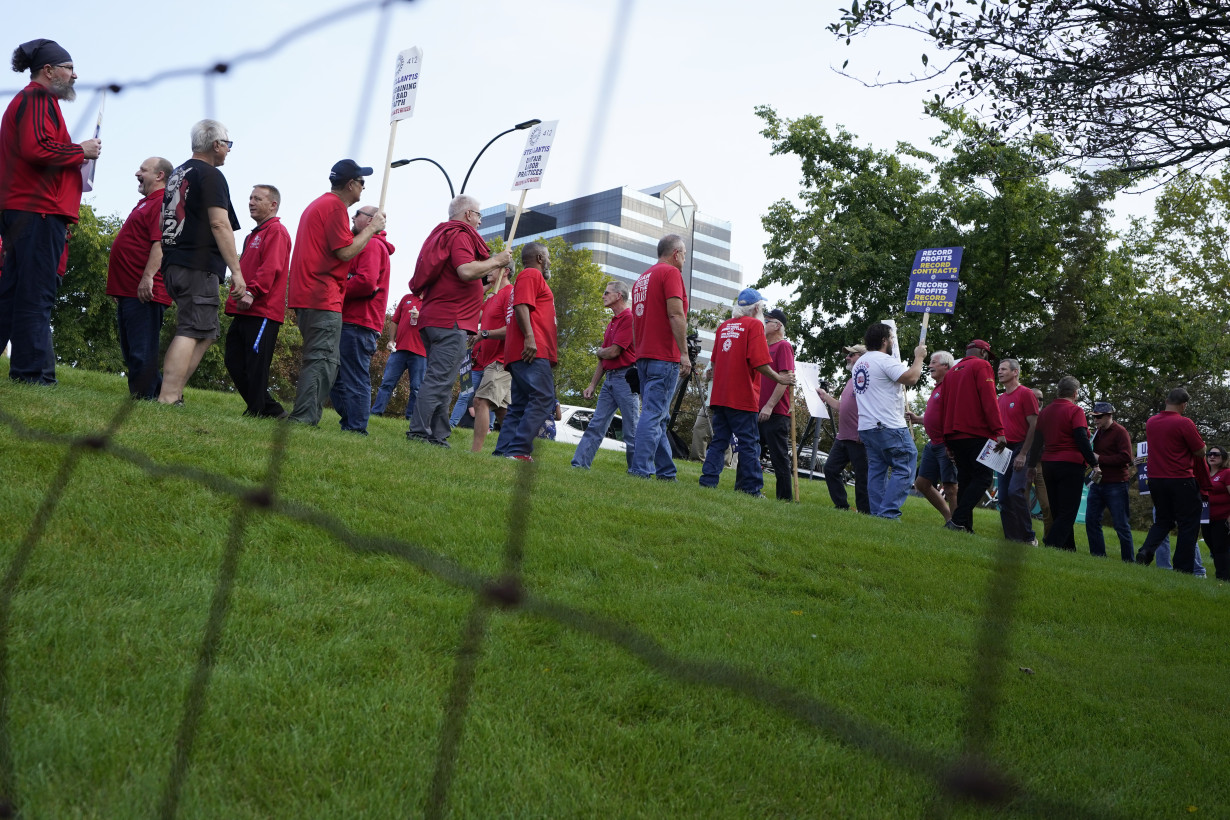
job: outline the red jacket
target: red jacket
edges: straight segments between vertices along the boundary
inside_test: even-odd
[[[362,326],[380,333],[384,326],[388,301],[391,270],[390,257],[395,251],[394,246],[388,242],[386,233],[382,231],[373,236],[361,252],[351,262],[347,277],[342,312],[343,322]]]
[[[233,295],[229,297],[225,307],[226,315],[259,316],[279,323],[284,321],[287,299],[287,288],[291,249],[291,237],[279,217],[274,216],[257,226],[244,240],[240,263],[247,290],[254,294],[253,305],[246,311],[240,311]]]
[[[950,439],[974,438],[997,439],[1004,434],[996,390],[996,373],[988,361],[977,357],[967,356],[954,365],[945,376],[937,408],[942,436],[936,443],[942,443]]]
[[[423,303],[418,322],[420,327],[460,328],[472,333],[477,331],[484,290],[481,280],[462,281],[455,272],[461,265],[490,258],[490,251],[478,233],[467,223],[457,220],[451,220],[436,226],[422,246],[409,287],[411,291],[421,296]]]
[[[39,83],[31,82],[10,103],[0,123],[0,210],[14,210],[63,216],[70,224],[78,221],[83,183],[79,167],[85,162],[83,149],[72,142],[57,99]]]

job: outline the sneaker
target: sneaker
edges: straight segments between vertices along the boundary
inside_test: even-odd
[[[943,526],[944,529],[957,532],[968,532],[968,529],[961,525],[957,524],[951,520],[948,520]]]
[[[1152,563],[1154,555],[1152,551],[1146,552],[1143,546],[1136,556],[1135,563],[1147,566]]]
[[[522,461],[529,462],[533,462],[532,456],[526,455],[511,455],[506,458]]]

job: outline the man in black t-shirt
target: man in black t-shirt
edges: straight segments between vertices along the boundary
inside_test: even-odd
[[[222,123],[207,119],[194,124],[191,134],[193,156],[173,171],[164,192],[161,220],[164,283],[177,308],[177,327],[165,356],[163,382],[159,400],[163,404],[182,404],[184,386],[201,361],[204,354],[219,336],[219,288],[228,267],[232,273],[231,291],[238,300],[247,292],[236,250],[234,231],[241,227],[230,200],[228,183],[217,167],[223,165],[232,145]]]

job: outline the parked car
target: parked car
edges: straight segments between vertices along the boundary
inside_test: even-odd
[[[821,450],[815,450],[814,466],[812,459],[813,448],[809,445],[803,445],[798,448],[798,474],[800,479],[825,480],[825,467],[828,457],[828,453]],[[853,486],[854,482],[853,468],[848,465],[843,471],[844,483]],[[766,472],[772,472],[772,468],[766,455],[762,453],[762,466]]]
[[[594,410],[590,408],[568,405],[561,405],[561,420],[556,423],[556,433],[555,440],[578,445],[593,416]],[[607,432],[599,445],[600,449],[614,450],[624,452],[626,448],[622,439],[622,418],[617,414],[612,420]]]

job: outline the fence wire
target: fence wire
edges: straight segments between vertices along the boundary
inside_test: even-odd
[[[157,816],[166,820],[177,817],[183,787],[190,774],[198,724],[207,707],[211,675],[223,637],[247,527],[254,515],[276,515],[318,528],[356,555],[383,554],[402,560],[443,583],[473,593],[474,600],[462,627],[446,699],[434,770],[422,811],[429,818],[445,818],[476,673],[493,611],[497,608],[550,621],[618,647],[664,677],[679,683],[727,690],[814,728],[820,735],[861,751],[903,771],[927,779],[936,787],[927,815],[946,818],[959,803],[980,804],[1027,817],[1119,818],[1113,810],[1050,798],[1021,783],[986,756],[994,732],[999,691],[1023,561],[1019,545],[1004,545],[995,559],[973,663],[972,680],[965,718],[963,748],[951,755],[939,755],[866,720],[847,714],[813,696],[791,690],[722,660],[695,660],[674,655],[650,635],[601,615],[539,597],[522,583],[521,570],[527,533],[531,529],[536,464],[520,464],[508,511],[503,565],[499,575],[490,577],[417,544],[399,539],[357,533],[331,514],[279,495],[279,471],[287,448],[289,423],[275,423],[266,477],[257,487],[190,465],[159,463],[144,452],[117,444],[114,439],[134,406],[126,395],[104,431],[88,435],[60,434],[28,426],[15,415],[0,408],[0,423],[19,439],[67,449],[0,583],[0,818],[20,816],[21,807],[11,725],[10,633],[14,600],[29,561],[56,512],[76,468],[84,457],[109,457],[131,464],[153,479],[175,478],[202,486],[235,503],[225,549],[198,650],[195,670],[184,701]],[[297,39],[379,7],[372,40],[377,53],[383,49],[391,7],[410,0],[375,0],[348,5],[287,30],[264,48],[205,65],[164,70],[144,78],[82,87],[97,92],[149,87],[187,76],[202,76],[206,110],[213,110],[216,87],[210,80],[243,64],[268,60]],[[619,0],[596,100],[612,100],[635,5],[634,0]],[[591,179],[610,111],[598,104],[583,166],[583,179]],[[370,71],[360,99],[372,100],[380,72]],[[364,117],[357,117],[353,144],[362,144]]]

